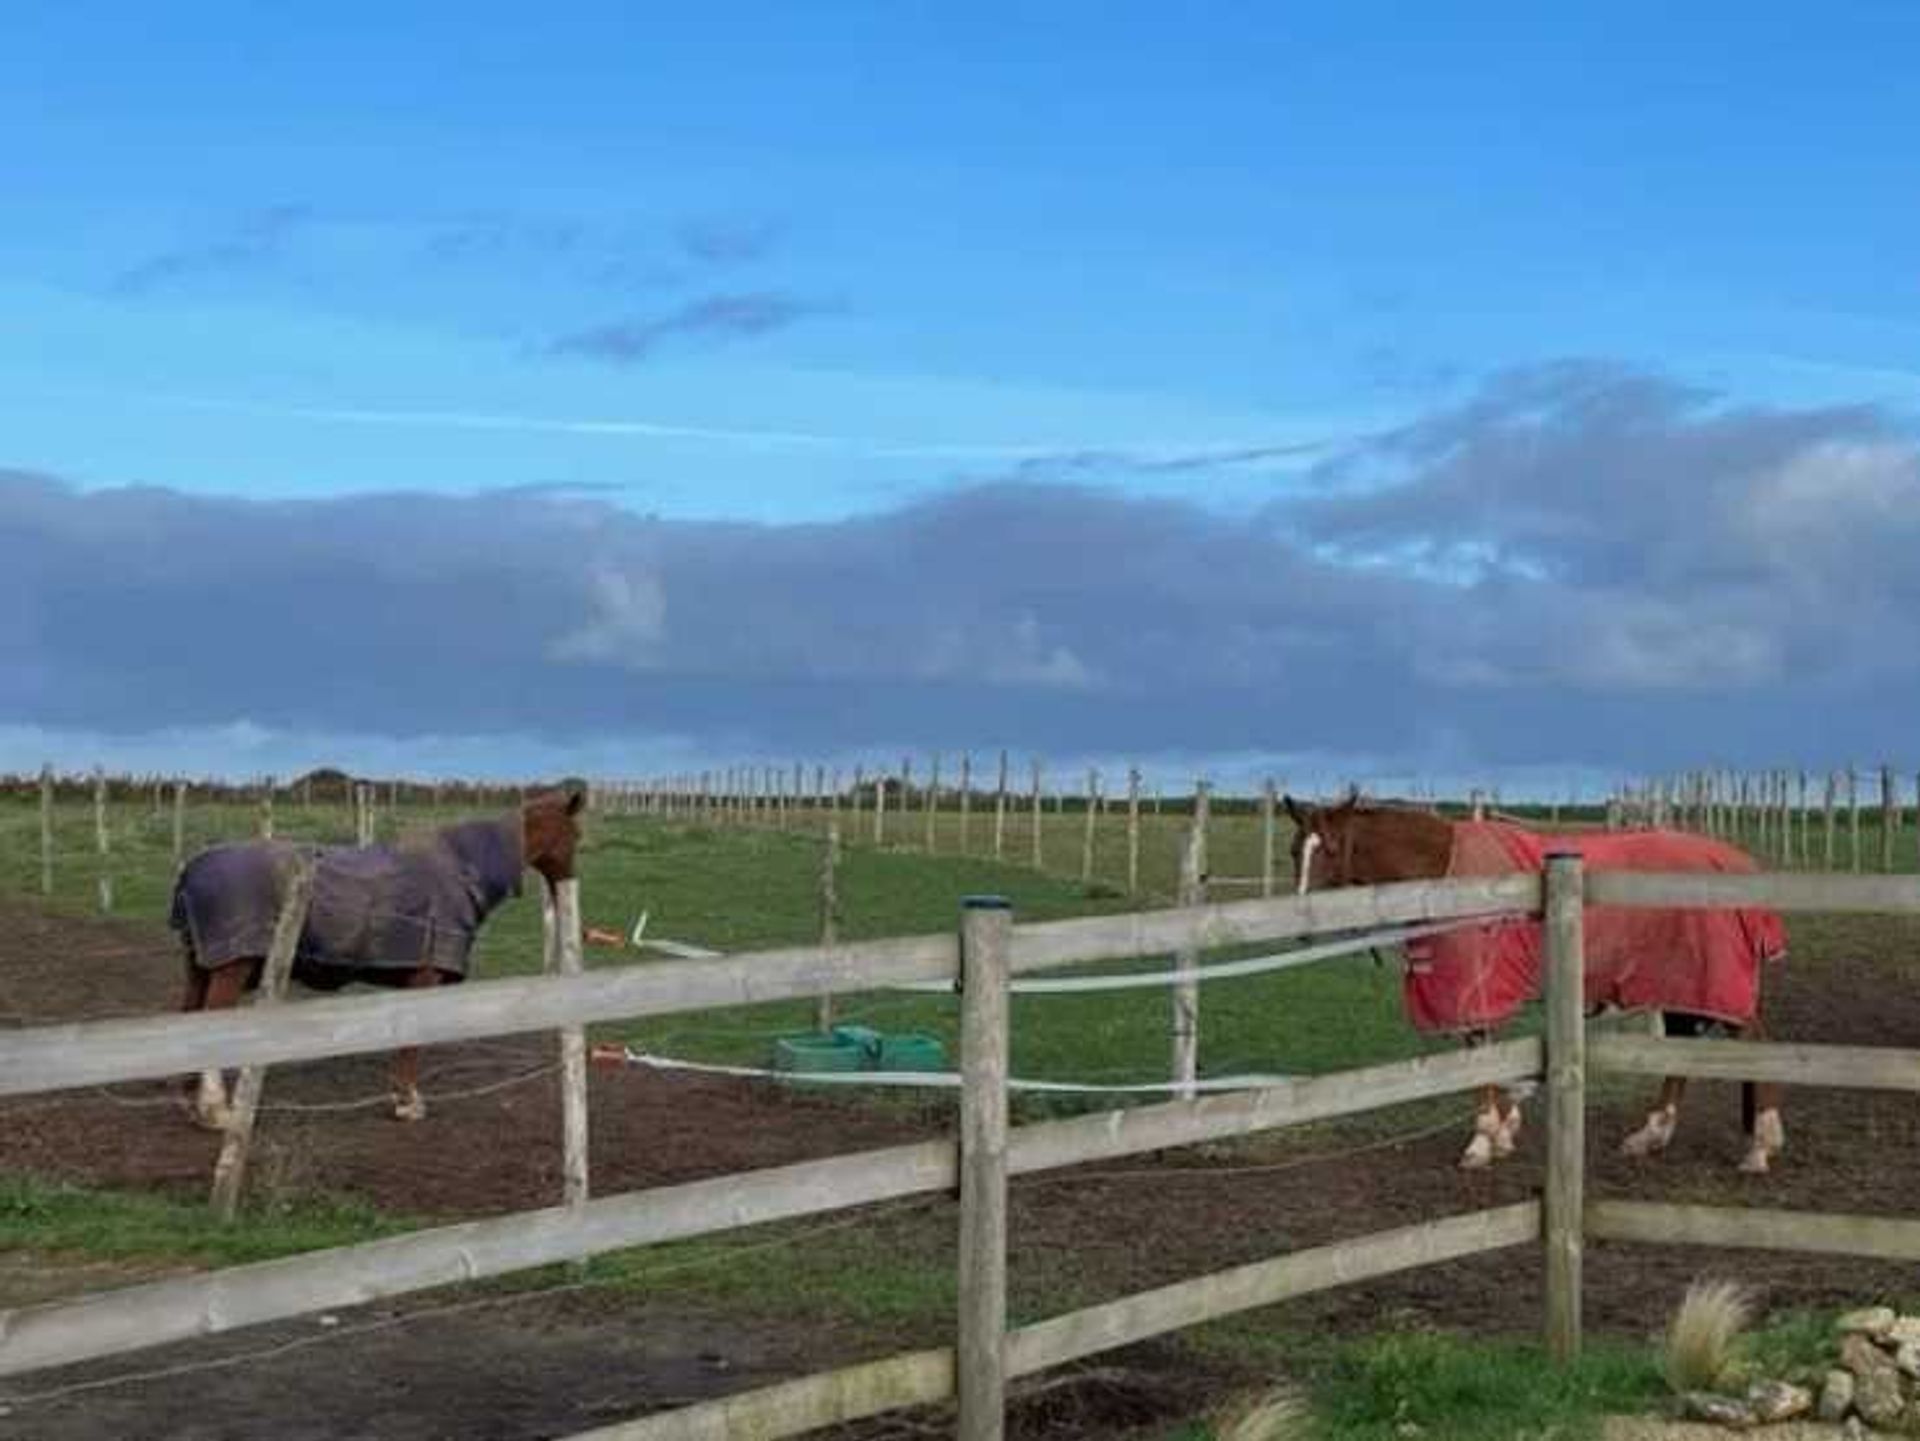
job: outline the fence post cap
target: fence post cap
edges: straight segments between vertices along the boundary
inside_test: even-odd
[[[962,899],[962,909],[1012,910],[1012,901],[1005,896],[989,894],[966,895]]]

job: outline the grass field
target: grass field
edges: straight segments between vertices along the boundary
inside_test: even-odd
[[[1490,1346],[1430,1334],[1341,1342],[1230,1320],[1192,1334],[1194,1348],[1280,1371],[1312,1387],[1322,1437],[1404,1437],[1409,1421],[1427,1438],[1591,1434],[1601,1413],[1647,1404],[1659,1387],[1645,1347],[1602,1343],[1575,1372],[1555,1373],[1531,1346]],[[954,1304],[947,1217],[910,1206],[851,1225],[776,1227],[598,1259],[588,1274],[602,1285],[740,1310],[801,1305],[818,1318],[879,1335],[940,1325]],[[812,824],[787,832],[614,815],[590,817],[581,867],[587,921],[624,930],[644,909],[649,933],[727,951],[806,943],[818,937],[821,838]],[[1045,817],[1045,872],[1012,861],[1031,855],[1030,817],[1010,816],[1005,861],[960,853],[958,816],[938,816],[934,852],[925,851],[924,817],[895,822],[894,836],[914,848],[875,848],[851,819],[838,882],[843,936],[861,938],[951,930],[965,894],[1006,894],[1026,920],[1162,905],[1172,890],[1186,817],[1144,817],[1141,900],[1124,896],[1125,824],[1117,814],[1101,820],[1092,885],[1079,878],[1084,815]],[[51,1255],[215,1266],[373,1237],[432,1219],[386,1215],[327,1196],[291,1198],[221,1229],[195,1204],[0,1177],[0,1247]],[[1347,1068],[1432,1048],[1404,1024],[1396,968],[1359,957],[1206,987],[1202,1011],[1201,1071],[1302,1073]],[[1111,1082],[1164,1080],[1168,1051],[1166,994],[1146,990],[1093,996],[1020,998],[1014,1007],[1015,1069],[1021,1076]],[[774,1035],[812,1026],[810,1002],[671,1017],[607,1029],[648,1049],[694,1059],[762,1065]],[[159,925],[173,872],[171,813],[120,803],[111,812],[115,915]],[[97,911],[92,806],[64,799],[57,813],[54,910],[78,916]],[[539,967],[539,908],[530,897],[508,904],[486,930],[476,960],[482,977],[526,972]],[[843,1018],[954,1039],[954,1003],[937,996],[872,993],[841,998]],[[0,803],[0,885],[18,895],[40,890],[39,814],[31,799]],[[1013,1299],[1016,1319],[1039,1318],[1090,1298],[1069,1253],[1020,1270]],[[1257,876],[1263,841],[1257,816],[1216,815],[1209,838],[1214,875]],[[346,809],[282,803],[276,820],[280,835],[347,842],[353,827]],[[188,848],[253,831],[256,808],[202,804],[189,811]],[[1405,1128],[1449,1112],[1444,1101],[1377,1117],[1380,1126]],[[991,816],[973,816],[970,842],[977,853],[991,844]],[[407,827],[455,818],[410,808]],[[605,964],[616,952],[589,951],[589,964]],[[1208,1436],[1201,1422],[1174,1435]]]

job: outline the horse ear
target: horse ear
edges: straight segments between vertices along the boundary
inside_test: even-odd
[[[575,781],[566,788],[566,813],[570,816],[579,814],[585,807],[588,799],[586,785]]]
[[[1287,814],[1296,827],[1306,830],[1310,823],[1309,816],[1290,794],[1283,794],[1282,803]]]

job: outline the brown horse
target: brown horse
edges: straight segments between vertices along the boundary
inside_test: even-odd
[[[1513,825],[1461,826],[1427,810],[1361,801],[1356,793],[1335,806],[1315,807],[1284,798],[1295,828],[1291,851],[1299,890],[1438,878],[1465,873],[1459,863],[1462,834],[1494,830],[1541,845],[1544,840]],[[1589,970],[1587,1001],[1590,1009],[1618,1004],[1659,1010],[1669,1035],[1698,1035],[1716,1026],[1736,1035],[1760,1037],[1759,962],[1784,952],[1784,934],[1772,912],[1694,913],[1675,934],[1680,946],[1695,948],[1726,937],[1741,954],[1749,994],[1711,1015],[1666,1007],[1659,999],[1677,989],[1662,977],[1684,969],[1670,960],[1665,968],[1632,966],[1632,984],[1609,994],[1607,979]],[[1557,846],[1586,850],[1591,868],[1754,870],[1750,856],[1720,842],[1666,831],[1544,838]],[[1482,1089],[1472,1139],[1460,1163],[1475,1169],[1513,1152],[1521,1122],[1520,1103],[1499,1086]],[[1749,1082],[1743,1085],[1743,1109],[1748,1140],[1741,1170],[1761,1174],[1785,1144],[1777,1085]],[[1623,1153],[1643,1158],[1663,1151],[1673,1139],[1686,1078],[1665,1077],[1658,1100],[1642,1126],[1623,1141]],[[1445,1026],[1461,1034],[1469,1046],[1486,1043],[1501,1016],[1489,1016],[1484,1024]],[[1410,967],[1407,983],[1409,1008],[1419,1022],[1416,970]],[[1595,914],[1587,917],[1589,958],[1595,949]],[[1668,912],[1638,912],[1658,925]],[[1537,952],[1528,979],[1538,986]],[[1513,994],[1505,1008],[1508,1015],[1522,997]],[[1528,932],[1537,940],[1537,923]]]
[[[552,888],[573,877],[585,788],[574,785],[528,798],[518,810],[498,820],[463,822],[393,846],[358,848],[258,841],[207,848],[183,866],[173,894],[172,924],[182,937],[186,966],[182,1011],[225,1009],[259,983],[288,861],[303,855],[314,865],[311,901],[292,969],[293,978],[315,989],[336,990],[353,981],[414,990],[464,980],[471,945],[488,914],[510,895],[518,894],[524,869],[531,868]],[[225,1077],[214,1069],[186,1081],[194,1120],[209,1129],[224,1130],[231,1119]],[[427,1109],[418,1087],[418,1047],[396,1050],[391,1069],[393,1116],[404,1121],[423,1120]]]

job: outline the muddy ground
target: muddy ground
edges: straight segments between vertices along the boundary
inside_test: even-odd
[[[419,1297],[399,1305],[257,1329],[0,1383],[0,1436],[93,1441],[99,1438],[544,1438],[767,1381],[948,1339],[744,1307],[589,1287],[533,1296]],[[1336,1131],[1205,1157],[1181,1153],[1015,1183],[1013,1269],[1042,1314],[1048,1278],[1071,1277],[1077,1305],[1308,1245],[1533,1196],[1541,1183],[1541,1132],[1531,1128],[1516,1159],[1488,1173],[1455,1170],[1464,1127],[1383,1145],[1374,1133]],[[424,1063],[434,1114],[420,1126],[393,1123],[373,1101],[384,1092],[384,1061],[368,1057],[275,1070],[268,1095],[268,1113],[258,1184],[285,1192],[349,1194],[404,1213],[450,1219],[554,1203],[559,1193],[558,1107],[548,1039],[435,1048]],[[1911,1215],[1920,1192],[1920,1102],[1909,1096],[1807,1091],[1789,1096],[1789,1153],[1772,1177],[1741,1178],[1737,1095],[1729,1086],[1697,1086],[1673,1152],[1655,1164],[1627,1162],[1612,1149],[1643,1108],[1637,1095],[1599,1100],[1589,1119],[1591,1194]],[[938,1116],[792,1095],[754,1082],[595,1070],[592,1174],[604,1194],[892,1143],[938,1132]],[[0,1104],[0,1170],[203,1196],[215,1150],[156,1084]],[[151,1011],[171,1005],[178,968],[164,935],[144,926],[47,917],[20,901],[0,901],[0,1024]],[[1794,959],[1775,974],[1769,1024],[1780,1038],[1920,1046],[1920,929],[1886,919],[1819,919],[1796,928]],[[1829,1259],[1590,1244],[1585,1307],[1590,1328],[1646,1335],[1697,1273],[1735,1274],[1761,1288],[1771,1306],[1837,1305],[1911,1285],[1910,1269]],[[1539,1256],[1522,1249],[1357,1286],[1265,1312],[1275,1330],[1348,1335],[1427,1325],[1484,1333],[1530,1331],[1541,1308]],[[1214,1354],[1172,1339],[1103,1360],[1082,1385],[1050,1388],[1022,1407],[1016,1431],[1037,1437],[1150,1435],[1246,1379]],[[100,1266],[76,1272],[45,1257],[0,1258],[0,1300],[16,1303],[102,1284]],[[875,1221],[877,1244],[947,1247],[954,1231],[951,1201],[937,1198]],[[915,1417],[866,1429],[866,1436],[943,1434],[941,1418]],[[198,1367],[94,1389],[104,1378]]]

